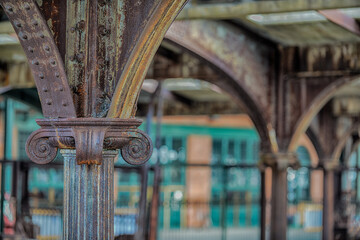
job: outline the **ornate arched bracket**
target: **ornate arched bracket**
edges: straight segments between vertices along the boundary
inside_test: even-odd
[[[148,161],[152,153],[152,142],[147,134],[137,129],[143,121],[135,119],[85,118],[70,118],[68,119],[41,119],[37,120],[40,129],[32,133],[28,139],[26,146],[26,151],[30,159],[36,163],[41,164],[46,164],[52,161],[56,156],[58,149],[76,149],[76,156],[78,164],[102,164],[102,153],[104,149],[120,149],[124,160],[130,164],[139,165]]]

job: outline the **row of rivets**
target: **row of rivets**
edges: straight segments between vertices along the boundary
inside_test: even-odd
[[[9,5],[8,3],[5,7],[6,10],[11,13],[14,11],[13,6]],[[24,7],[26,10],[30,10],[31,7],[30,6],[27,2],[26,4],[25,2]]]
[[[19,32],[19,37],[23,40],[28,40],[29,38],[28,34],[24,32]],[[14,12],[14,8],[11,4],[7,4],[6,3],[5,8],[9,13],[13,13]],[[85,21],[81,21],[76,25],[79,30],[83,29],[85,25]],[[18,28],[22,28],[23,26],[21,22],[19,21],[14,21],[14,25]],[[36,27],[39,26],[39,22],[35,19],[34,18],[31,22],[32,25]],[[26,3],[23,5],[25,10],[30,11],[31,7],[29,3]],[[30,63],[37,66],[41,64],[40,63],[39,60],[35,59]],[[47,105],[52,105],[53,103],[52,99],[47,98],[49,99],[44,100]],[[30,46],[26,49],[31,53],[34,53],[35,50],[36,49]],[[44,45],[44,50],[49,53],[50,51],[50,46],[48,45]],[[52,66],[56,66],[56,60],[54,59],[50,59],[50,63]],[[39,73],[38,75],[39,79],[43,80],[45,77],[44,73]],[[62,106],[66,107],[67,105],[68,107],[68,103],[65,99],[63,102],[62,100]],[[46,87],[42,87],[42,91],[46,93],[50,90]],[[45,37],[44,33],[40,32],[38,36],[43,39],[45,38]],[[54,75],[57,79],[58,78],[60,77],[60,73],[55,71]],[[63,92],[65,87],[61,86],[56,90]],[[81,59],[83,58],[80,54],[77,59]]]

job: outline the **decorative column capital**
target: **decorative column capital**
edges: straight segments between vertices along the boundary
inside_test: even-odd
[[[148,161],[152,153],[152,142],[147,134],[137,129],[143,121],[136,119],[93,118],[68,118],[66,119],[41,119],[37,120],[40,129],[32,133],[28,139],[26,146],[26,152],[31,160],[39,164],[46,164],[52,161],[56,157],[58,149],[76,149],[76,159],[78,164],[94,164],[101,165],[103,157],[103,150],[110,150],[121,149],[121,154],[124,160],[130,164],[135,165],[139,165]]]
[[[297,157],[295,153],[261,153],[260,156],[259,169],[264,169],[265,167],[269,167],[276,168],[280,170],[283,170],[289,167],[297,168],[300,166]]]

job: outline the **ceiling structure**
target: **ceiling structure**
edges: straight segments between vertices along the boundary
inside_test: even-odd
[[[274,1],[228,0],[191,0],[178,17],[176,21],[194,21],[198,19],[223,22],[242,31],[244,35],[255,38],[269,47],[278,48],[296,52],[293,58],[289,58],[289,62],[300,59],[310,65],[322,58],[318,56],[330,55],[335,56],[341,52],[350,52],[350,56],[358,54],[358,48],[360,41],[359,29],[360,9],[360,2],[356,0],[346,0],[342,1],[330,0],[322,0],[306,1],[302,0]],[[172,42],[164,41],[150,68],[147,78],[161,80],[167,79],[164,85],[169,88],[167,96],[170,103],[166,113],[171,114],[187,113],[194,114],[196,107],[208,105],[213,106],[200,111],[203,114],[213,114],[222,110],[224,105],[230,106],[223,113],[239,113],[245,110],[238,110],[232,98],[227,93],[231,86],[222,88],[223,75],[219,74],[217,68],[206,63],[202,63],[202,59]],[[2,86],[13,89],[34,87],[30,72],[27,66],[25,57],[12,27],[2,12],[0,12],[1,17],[0,28],[0,62],[12,64],[7,65],[8,76],[0,74]],[[336,92],[334,102],[334,112],[339,115],[358,115],[360,111],[357,106],[360,98],[360,83],[355,82],[351,86],[345,87]],[[143,91],[139,100],[140,106],[148,100],[152,92],[147,85],[151,85],[149,80],[144,84]],[[296,71],[296,79],[316,75],[317,70]],[[347,71],[343,67],[333,71],[325,72],[330,77],[339,77]],[[349,76],[359,73],[357,59],[347,65],[356,67],[349,70]],[[216,85],[199,84],[201,80],[208,81]],[[140,108],[139,114],[146,113]],[[318,73],[324,77],[324,71]],[[298,65],[302,65],[301,61]]]

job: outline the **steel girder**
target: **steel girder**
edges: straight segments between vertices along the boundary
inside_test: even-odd
[[[256,39],[233,25],[224,22],[205,20],[195,20],[191,21],[179,21],[174,23],[164,38],[188,50],[210,64],[231,79],[232,85],[242,99],[244,109],[252,119],[261,137],[263,152],[292,152],[296,150],[298,139],[305,132],[311,121],[326,103],[339,89],[359,81],[360,64],[358,60],[360,56],[360,47],[356,44],[347,44],[336,46],[304,47],[293,47],[285,48],[262,42]]]

